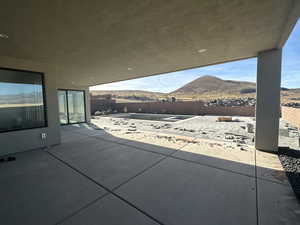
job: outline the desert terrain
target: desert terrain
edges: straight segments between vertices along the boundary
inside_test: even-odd
[[[136,90],[110,91],[91,91],[91,96],[104,95],[111,95],[113,99],[115,99],[117,103],[132,102],[142,102],[165,101],[172,101],[172,98],[174,98],[178,101],[195,101],[199,100],[206,101],[212,101],[218,99],[239,99],[256,98],[256,83],[250,82],[241,81],[223,80],[215,76],[206,75],[208,76],[203,76],[191,82],[172,92],[168,93],[153,92]],[[283,104],[292,103],[300,103],[300,88],[294,89],[290,89],[282,87],[281,92],[281,101]]]

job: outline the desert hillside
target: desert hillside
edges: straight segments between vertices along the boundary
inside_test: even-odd
[[[92,96],[103,95],[112,95],[112,98],[116,99],[118,103],[119,102],[139,102],[154,101],[158,101],[163,98],[164,98],[166,94],[157,92],[144,91],[138,90],[112,90],[114,91],[106,90],[92,90],[94,91],[90,91],[90,92]]]
[[[154,96],[159,96],[163,95],[163,93],[147,91],[137,90],[94,90],[90,92],[92,93],[90,94],[95,95],[103,95],[108,94],[121,96],[130,95],[137,95]]]
[[[226,94],[224,93],[231,94],[237,94],[253,93],[255,92],[256,84],[251,82],[237,81],[227,80],[223,80],[217,77],[206,75],[208,76],[203,76],[187,84],[171,93],[170,94],[180,95],[181,94],[186,95],[188,94],[192,95],[196,94],[200,95],[207,94],[220,94],[218,93]]]
[[[103,95],[110,94],[115,99],[119,102],[137,102],[154,101],[169,100],[173,97],[180,101],[187,101],[202,100],[206,101],[221,98],[241,98],[246,97],[255,98],[256,92],[256,83],[252,82],[241,81],[225,80],[219,78],[215,76],[206,75],[196,79],[176,90],[172,92],[168,93],[151,92],[147,91],[135,90],[111,91],[91,91],[91,95]],[[281,95],[282,101],[283,103],[292,102],[300,102],[300,89],[292,89],[282,88]]]

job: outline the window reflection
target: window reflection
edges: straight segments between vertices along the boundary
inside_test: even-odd
[[[0,131],[2,132],[16,130],[33,128],[42,127],[46,126],[45,111],[44,107],[42,74],[33,72],[12,70],[0,69]]]

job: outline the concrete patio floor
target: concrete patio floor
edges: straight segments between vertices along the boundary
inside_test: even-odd
[[[286,177],[281,169],[277,156],[256,151],[248,152],[241,158],[223,156],[217,157],[208,151],[201,151],[201,145],[195,143],[177,144],[173,146],[159,146],[149,143],[143,143],[133,140],[113,136],[102,130],[95,130],[85,125],[62,127],[62,144],[45,149],[15,154],[17,160],[0,164],[0,191],[1,195],[0,214],[0,225],[33,225],[37,224],[50,225],[58,224],[69,225],[90,225],[101,224],[110,225],[157,224],[174,225],[193,224],[218,225],[222,224],[235,225],[258,225],[300,224],[300,207]]]

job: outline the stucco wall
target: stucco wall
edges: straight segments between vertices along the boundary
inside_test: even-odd
[[[120,103],[114,104],[118,112],[126,112],[124,110],[126,107],[127,112],[156,113],[179,114],[184,114],[207,115],[212,115],[235,116],[255,116],[255,107],[249,106],[234,107],[214,106],[204,106],[204,103],[200,101],[192,101],[188,102],[160,102],[138,103]]]
[[[90,122],[91,118],[91,101],[90,96],[89,87],[85,87],[87,88],[84,88],[85,92],[85,96],[86,110],[85,110],[87,122]]]
[[[0,155],[3,155],[11,153],[26,151],[28,150],[41,148],[41,147],[54,145],[60,143],[60,127],[58,110],[58,106],[57,89],[62,88],[85,90],[86,92],[86,101],[87,105],[86,110],[88,121],[90,118],[89,95],[87,87],[77,87],[71,84],[66,84],[62,87],[57,85],[56,78],[55,78],[58,73],[57,69],[50,66],[46,64],[30,61],[17,59],[6,57],[0,57],[0,67],[25,70],[35,71],[44,73],[45,83],[45,90],[47,111],[48,127],[8,132],[0,133],[0,141],[1,145],[0,150]],[[47,140],[43,141],[41,138],[41,133],[47,133]],[[64,76],[64,74],[60,74],[60,76]]]
[[[56,88],[56,83],[53,77],[55,70],[44,64],[21,60],[17,59],[7,58],[0,58],[0,67],[34,71],[43,72],[45,76],[45,89],[47,109],[48,127],[43,128],[15,131],[0,133],[0,140],[1,146],[0,151],[0,155],[2,155],[10,153],[19,152],[42,147],[46,145],[52,145],[60,143],[60,133],[58,115],[58,102]],[[41,133],[47,133],[47,140],[46,142],[41,139]]]
[[[281,109],[282,119],[299,128],[300,128],[300,108],[295,108],[282,106]]]

